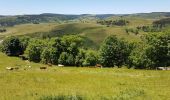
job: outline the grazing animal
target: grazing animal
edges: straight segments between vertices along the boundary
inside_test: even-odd
[[[19,70],[19,67],[14,67],[14,70]]]
[[[10,67],[6,67],[6,70],[14,70],[14,68]]]
[[[40,69],[44,70],[48,68],[46,67],[40,67]]]
[[[101,68],[104,67],[100,64],[96,64],[95,68]]]
[[[20,68],[18,67],[6,67],[6,70],[18,70]]]
[[[58,64],[58,67],[64,67],[64,65],[60,64]]]
[[[170,68],[166,67],[157,67],[157,70],[170,70]]]

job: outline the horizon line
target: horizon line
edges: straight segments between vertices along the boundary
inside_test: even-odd
[[[52,14],[65,15],[108,15],[106,14],[111,15],[125,15],[138,14],[143,14],[156,13],[170,13],[169,11],[164,11],[166,12],[160,11],[158,12],[142,12],[128,13],[81,13],[77,14],[75,13],[76,14],[66,13],[35,13],[21,14],[0,14],[0,16],[16,16],[29,15],[35,15],[48,14]]]

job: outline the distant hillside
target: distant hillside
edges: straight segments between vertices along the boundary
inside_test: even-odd
[[[170,12],[154,12],[150,13],[140,13],[129,15],[130,16],[144,18],[157,19],[158,19],[166,17],[170,17]]]
[[[42,23],[55,22],[60,23],[64,21],[73,21],[77,20],[75,21],[93,20],[104,19],[112,17],[119,17],[124,16],[135,17],[144,18],[153,19],[157,19],[166,17],[170,17],[170,12],[155,12],[151,13],[146,13],[130,14],[100,14],[94,15],[90,14],[74,15],[57,14],[47,13],[42,14],[38,15],[24,15],[8,16],[0,16],[0,26],[12,26],[20,24],[32,23],[37,24]]]
[[[106,18],[114,15],[109,14],[103,15],[90,15],[86,14],[80,15],[71,15],[57,14],[43,13],[45,14],[35,15],[25,15],[9,16],[0,16],[0,26],[12,26],[20,24],[32,23],[37,24],[42,23],[53,22],[57,22],[59,23],[63,21],[68,21],[77,19],[77,20],[81,19],[85,19],[90,17],[102,19],[102,18]]]

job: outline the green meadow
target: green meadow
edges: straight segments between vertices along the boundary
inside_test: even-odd
[[[53,65],[52,67],[47,65],[42,64],[42,62],[36,63],[22,60],[18,57],[10,57],[5,55],[4,53],[0,52],[0,100],[170,100],[170,71],[152,70],[146,70],[130,68],[129,70],[125,65],[121,68],[106,68],[82,67],[76,67],[74,66],[70,67],[66,66],[64,67],[60,67]],[[14,26],[6,25],[0,27],[6,29],[6,31],[0,33],[0,40],[6,39],[4,37],[14,36],[19,37],[24,36],[28,36],[32,39],[33,38],[39,38],[43,40],[42,36],[51,36],[44,38],[60,37],[68,35],[78,35],[84,39],[85,39],[85,43],[83,44],[86,49],[93,50],[97,52],[105,38],[111,35],[115,35],[118,39],[122,39],[128,42],[141,42],[141,37],[145,34],[149,34],[150,32],[143,31],[142,29],[138,29],[139,34],[135,34],[135,32],[126,32],[126,29],[131,29],[135,31],[138,27],[147,26],[151,28],[154,21],[166,17],[160,14],[156,15],[152,14],[144,14],[138,15],[134,14],[126,16],[127,15],[122,16],[118,15],[105,18],[103,20],[117,20],[124,19],[130,22],[126,25],[121,26],[117,25],[112,25],[108,26],[97,23],[98,19],[102,20],[96,16],[90,15],[81,15],[84,17],[79,17],[74,19],[70,18],[67,20],[59,20],[57,16],[53,18],[54,17],[45,17],[45,21],[41,21],[41,14],[37,20],[31,17],[24,23],[17,23],[17,21],[21,22],[23,21],[16,20],[16,24]],[[170,31],[169,24],[160,31],[162,32]],[[20,68],[13,70],[7,70],[7,67],[16,68]],[[64,15],[60,18],[66,18],[69,16]],[[40,69],[40,67],[47,67],[47,69]],[[5,23],[10,24],[10,20]],[[2,22],[5,20],[1,20]]]
[[[65,67],[56,67],[58,66],[49,67],[45,70],[40,70],[39,67],[47,65],[38,64],[24,61],[23,61],[18,58],[12,57],[8,57],[0,52],[0,58],[4,58],[0,60],[0,100],[14,100],[41,100],[39,99],[45,100],[54,100],[52,99],[47,99],[47,98],[60,96],[60,95],[82,96],[83,100],[112,100],[170,100],[170,89],[169,85],[170,81],[170,71],[145,70],[139,70],[123,68],[105,68],[101,69],[95,68],[91,68],[85,67],[87,68]],[[19,69],[11,71],[4,69],[11,66],[20,68]],[[29,65],[32,68],[28,68]],[[60,99],[53,99],[58,100]]]

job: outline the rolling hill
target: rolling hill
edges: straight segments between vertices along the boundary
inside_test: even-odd
[[[8,16],[1,16],[0,19],[0,26],[12,26],[20,24],[32,23],[36,24],[41,23],[46,23],[53,22],[62,23],[64,21],[69,21],[76,20],[80,21],[86,19],[93,19],[91,20],[98,19],[104,19],[109,18],[114,16],[115,17],[125,16],[126,17],[135,17],[149,19],[157,19],[161,18],[168,17],[170,16],[170,13],[168,12],[153,12],[151,13],[146,13],[130,14],[98,14],[94,15],[90,14],[74,15],[57,14],[47,13],[36,15],[24,15]]]
[[[91,45],[88,47],[95,48],[93,49],[99,48],[100,45],[106,37],[112,34],[116,35],[119,38],[123,38],[129,42],[140,41],[140,37],[147,32],[139,31],[139,34],[137,35],[131,32],[129,33],[126,32],[125,29],[136,29],[136,27],[141,26],[151,26],[154,21],[159,19],[156,18],[165,18],[169,16],[169,13],[161,12],[155,12],[153,13],[149,13],[129,14],[117,14],[119,15],[113,14],[108,14],[92,15],[88,14],[76,15],[52,14],[48,13],[37,15],[32,15],[12,16],[7,16],[0,18],[0,20],[1,28],[4,28],[8,31],[1,33],[0,34],[0,38],[3,39],[4,37],[11,36],[29,36],[33,38],[38,37],[38,38],[47,37],[54,37],[66,35],[75,34],[85,37],[87,41],[86,45]],[[116,25],[108,27],[105,25],[97,24],[97,20],[118,20],[120,19],[124,19],[130,22],[128,23],[130,24],[123,26],[116,26]],[[9,23],[13,23],[14,26],[2,26],[1,22]],[[34,22],[38,22],[39,23],[34,23]],[[7,19],[9,20],[4,20]]]

